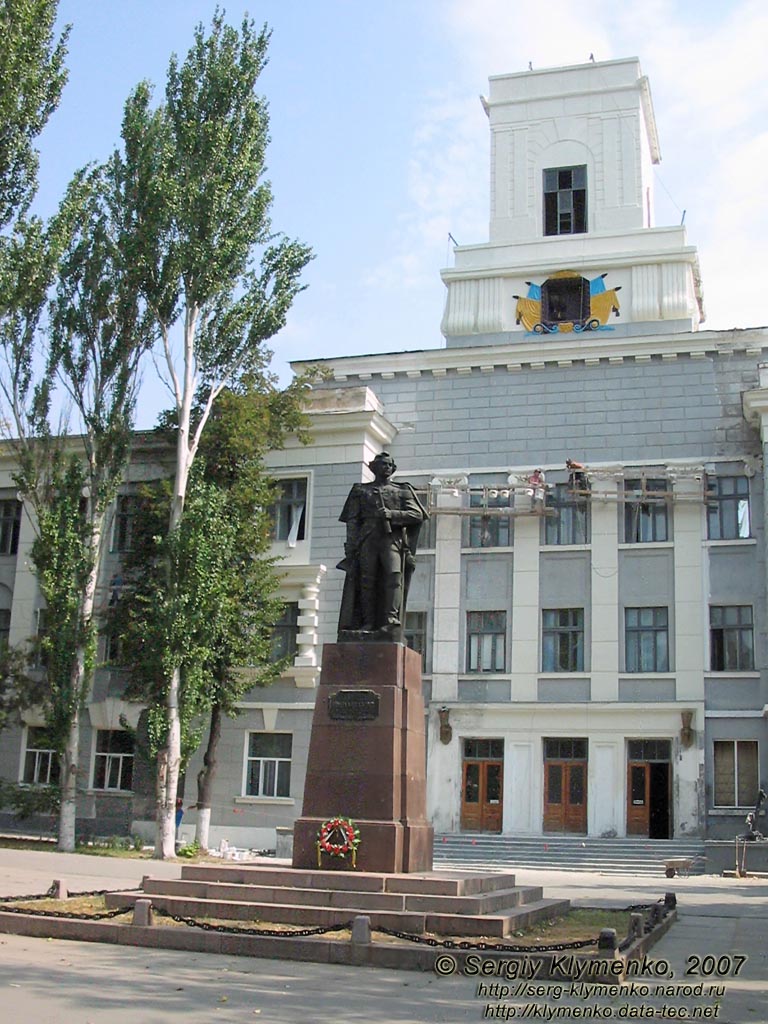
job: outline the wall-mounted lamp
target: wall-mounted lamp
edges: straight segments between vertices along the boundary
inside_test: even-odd
[[[690,710],[681,711],[681,719],[682,725],[680,733],[680,737],[681,743],[684,749],[688,749],[693,744],[695,737],[695,731],[692,727],[692,721],[694,712]]]
[[[452,739],[452,728],[449,721],[450,711],[446,706],[442,706],[438,710],[439,721],[440,725],[439,736],[441,742],[446,745],[450,743]]]

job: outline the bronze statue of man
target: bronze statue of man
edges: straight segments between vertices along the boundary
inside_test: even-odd
[[[368,464],[375,478],[373,482],[353,484],[340,516],[347,528],[344,560],[337,566],[347,572],[339,620],[339,639],[343,641],[345,633],[363,633],[368,640],[401,641],[408,587],[415,565],[415,555],[420,527],[429,515],[410,484],[390,480],[397,467],[388,452],[382,452]]]

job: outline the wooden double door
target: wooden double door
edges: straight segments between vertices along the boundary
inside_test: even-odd
[[[463,764],[463,776],[461,822],[461,828],[468,831],[501,832],[502,828],[503,792],[503,760],[465,760]]]
[[[544,832],[587,834],[587,760],[555,759],[544,761],[544,805],[543,828]]]

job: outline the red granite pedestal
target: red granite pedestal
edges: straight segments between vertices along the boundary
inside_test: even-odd
[[[359,871],[397,873],[432,870],[433,830],[426,820],[425,739],[420,655],[398,643],[345,643],[324,645],[323,663],[310,740],[302,816],[294,824],[293,867],[350,871],[350,856],[343,859],[323,854],[318,866],[317,834],[323,822],[337,816],[353,819],[361,834],[355,865]]]

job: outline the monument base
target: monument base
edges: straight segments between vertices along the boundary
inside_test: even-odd
[[[367,820],[355,816],[354,821],[362,836],[354,860],[354,870],[381,873],[427,872],[432,870],[433,831],[430,825],[404,825],[400,822]],[[304,868],[310,867],[327,871],[349,871],[353,869],[353,857],[348,853],[344,858],[318,851],[318,832],[327,818],[311,818],[303,817],[294,824],[293,866]]]
[[[324,822],[337,817],[352,819],[361,834],[355,857],[355,868],[360,871],[392,873],[423,872],[432,870],[433,831],[426,819],[425,738],[420,655],[398,643],[345,643],[326,645],[310,741],[302,816],[294,824],[293,867],[349,871],[352,866],[351,852],[340,858],[320,851],[318,864],[318,834]]]

